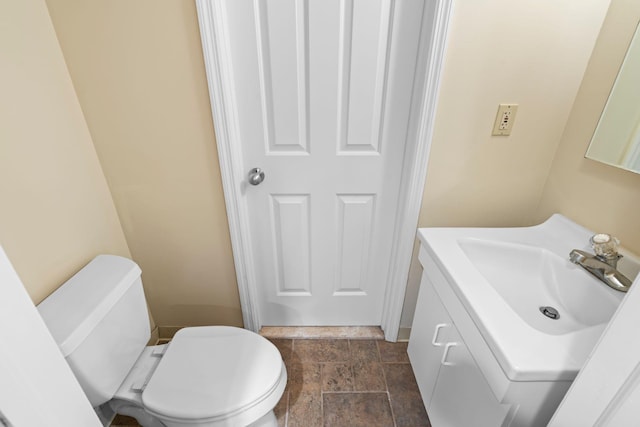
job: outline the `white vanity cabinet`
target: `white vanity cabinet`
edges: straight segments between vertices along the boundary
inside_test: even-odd
[[[423,276],[418,298],[417,305],[425,308],[416,311],[414,318],[408,350],[414,372],[426,409],[430,412],[430,405],[440,368],[445,346],[449,341],[449,336],[454,324],[437,296],[433,287],[428,282],[427,277]]]
[[[497,401],[436,291],[427,274],[423,274],[408,351],[423,400],[433,427],[452,426],[501,426],[510,407]]]
[[[572,381],[545,380],[517,381],[508,377],[493,353],[484,337],[449,283],[435,258],[425,247],[421,246],[419,258],[424,268],[408,349],[409,358],[426,408],[433,427],[545,427]]]

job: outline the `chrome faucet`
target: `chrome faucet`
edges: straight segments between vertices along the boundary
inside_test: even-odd
[[[617,253],[617,247],[619,243],[618,239],[607,234],[596,234],[589,239],[594,250],[595,254],[590,254],[582,250],[574,249],[570,253],[569,258],[571,262],[582,267],[594,276],[613,289],[623,292],[627,292],[632,284],[631,280],[628,278],[617,269],[617,262],[623,256]]]

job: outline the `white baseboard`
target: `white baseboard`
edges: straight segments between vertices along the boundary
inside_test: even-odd
[[[398,338],[397,340],[401,342],[405,342],[409,341],[410,334],[411,332],[411,328],[409,327],[400,327],[398,333]]]

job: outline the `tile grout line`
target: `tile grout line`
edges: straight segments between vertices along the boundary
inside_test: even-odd
[[[389,404],[391,414],[394,426],[395,427],[397,427],[396,417],[391,403],[391,397],[389,392],[387,390],[387,397]]]
[[[366,390],[364,391],[322,391],[322,394],[388,394],[388,392],[387,391],[379,390],[378,391],[374,390]]]
[[[383,377],[385,384],[387,398],[391,414],[394,427],[397,427],[396,417],[393,408],[387,379],[386,372],[384,368],[384,363],[382,359],[378,342],[376,342],[376,346],[382,369]]]
[[[325,364],[323,363],[319,363],[320,367],[320,385],[319,383],[320,391],[320,410],[321,426],[324,426],[324,396],[323,385],[324,387],[323,378],[323,374],[325,366]]]
[[[285,427],[288,427],[290,411],[290,400],[291,392],[287,383],[287,402],[285,416]],[[289,359],[290,363],[293,357],[294,351],[294,347],[295,339],[291,339],[291,350],[289,355]],[[287,377],[287,382],[289,382],[289,373]],[[285,366],[286,368],[286,364],[285,362]]]
[[[287,396],[286,397],[285,416],[285,420],[284,427],[288,427],[289,415],[289,406],[290,396],[290,392],[288,389],[286,392]]]
[[[324,393],[322,389],[322,368],[321,366],[320,386],[320,409],[321,426],[324,426],[324,421],[325,417],[324,412]]]

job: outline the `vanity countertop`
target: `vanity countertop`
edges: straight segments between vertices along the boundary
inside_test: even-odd
[[[435,263],[475,324],[506,375],[511,381],[549,381],[574,379],[605,328],[624,295],[608,287],[567,260],[571,249],[590,251],[589,238],[594,233],[559,214],[555,214],[542,224],[530,227],[510,228],[422,228],[418,234],[423,249]],[[513,274],[523,273],[521,283],[494,284],[489,282],[496,271],[489,270],[503,268],[505,262]],[[538,305],[557,305],[563,318],[555,321],[538,312]],[[580,303],[602,308],[603,313],[581,313]],[[473,262],[468,247],[474,247],[482,261]],[[545,288],[535,292],[516,287],[529,285]],[[492,248],[496,248],[495,265],[488,265]],[[540,277],[529,277],[540,274],[535,268],[550,270]],[[527,263],[538,262],[534,267],[527,267]],[[532,274],[525,268],[534,268]],[[483,244],[488,252],[483,254]]]

